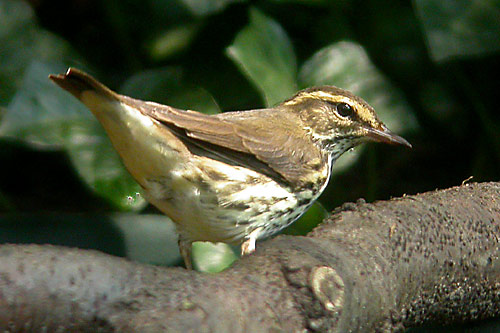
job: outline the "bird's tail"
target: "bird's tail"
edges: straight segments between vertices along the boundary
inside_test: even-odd
[[[73,95],[90,109],[107,133],[113,145],[121,157],[125,165],[134,178],[143,186],[147,186],[147,179],[157,177],[166,174],[180,163],[185,163],[185,158],[189,153],[187,149],[179,139],[165,127],[161,125],[144,110],[155,109],[149,103],[121,95],[111,90],[89,75],[77,69],[69,68],[65,74],[52,75],[48,77],[59,86]]]
[[[52,74],[48,77],[55,83],[72,94],[81,101],[83,92],[89,91],[106,98],[113,99],[119,99],[119,95],[104,85],[88,74],[80,70],[73,68],[69,68],[65,74]]]

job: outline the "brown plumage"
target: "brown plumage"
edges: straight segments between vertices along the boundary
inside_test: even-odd
[[[371,107],[361,99],[344,90],[329,86],[306,89],[274,108],[208,115],[135,99],[115,93],[84,72],[70,68],[66,74],[49,76],[53,81],[86,104],[102,124],[128,170],[143,188],[147,199],[170,217],[177,225],[180,236],[180,249],[187,267],[191,267],[190,250],[192,241],[242,243],[242,254],[253,252],[256,239],[270,236],[296,220],[320,195],[328,181],[332,164],[342,153],[367,139],[410,146],[407,141],[389,131],[380,121]]]

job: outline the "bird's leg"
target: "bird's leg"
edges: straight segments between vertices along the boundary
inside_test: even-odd
[[[178,244],[180,253],[184,261],[187,270],[193,270],[191,254],[192,256],[192,241],[187,240],[185,239],[180,235],[179,234]]]
[[[248,239],[242,243],[241,248],[241,256],[249,255],[255,251],[255,247],[256,241],[259,235],[262,230],[262,226],[254,230],[248,235]]]

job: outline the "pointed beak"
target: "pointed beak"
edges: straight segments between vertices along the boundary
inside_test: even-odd
[[[402,137],[395,134],[388,129],[384,127],[384,128],[380,130],[369,127],[365,127],[366,133],[366,137],[371,140],[384,143],[396,145],[402,145],[407,147],[412,148],[412,145],[406,140]]]

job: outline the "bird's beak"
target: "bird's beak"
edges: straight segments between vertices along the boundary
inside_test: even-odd
[[[396,145],[403,145],[412,148],[412,146],[407,140],[402,137],[395,134],[385,127],[384,126],[381,130],[370,127],[365,127],[366,133],[366,137],[371,140],[384,143]]]

